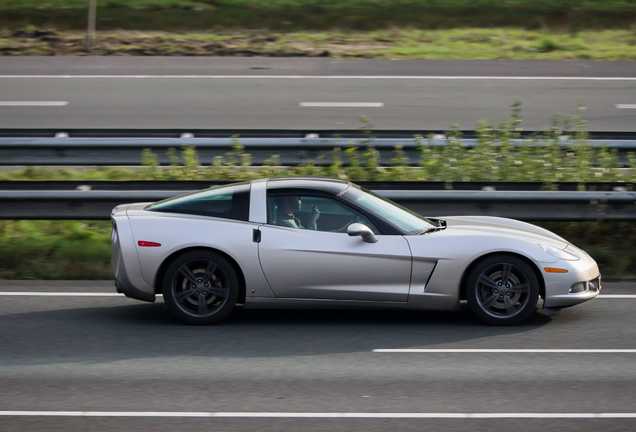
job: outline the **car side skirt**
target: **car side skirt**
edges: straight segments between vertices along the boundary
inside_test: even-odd
[[[277,298],[247,297],[245,301],[245,308],[248,309],[388,309],[404,309],[406,306],[406,302],[379,301],[332,300],[324,299]]]

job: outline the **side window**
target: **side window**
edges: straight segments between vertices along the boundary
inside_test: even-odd
[[[363,214],[332,198],[310,196],[306,195],[285,195],[268,197],[268,224],[283,226],[292,228],[307,229],[329,232],[346,232],[347,227],[352,223],[357,222],[367,225],[375,234],[379,234],[379,230]]]
[[[145,210],[161,212],[191,214],[238,220],[247,221],[249,217],[249,193],[250,187],[249,183],[239,183],[231,185],[212,188],[164,200],[147,206]]]

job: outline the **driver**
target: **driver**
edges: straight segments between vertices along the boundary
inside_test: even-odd
[[[275,202],[278,207],[276,225],[284,226],[288,227],[305,229],[298,218],[292,214],[296,211],[300,210],[302,204],[301,197],[297,196],[286,196],[276,200]],[[312,209],[309,215],[307,229],[317,230],[317,222],[316,222],[320,215],[320,211],[316,206],[312,206]]]

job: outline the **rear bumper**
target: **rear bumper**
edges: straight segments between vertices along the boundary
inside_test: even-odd
[[[111,259],[112,272],[117,291],[131,298],[144,301],[154,302],[156,296],[153,288],[147,285],[143,280],[134,249],[126,251],[122,246],[120,234],[118,231],[118,224],[113,221],[113,229],[111,237],[112,252]],[[133,269],[137,264],[137,271],[131,274],[125,262],[132,262]],[[124,258],[128,255],[128,261]],[[139,286],[145,288],[140,290]]]
[[[115,281],[115,285],[117,292],[122,293],[127,297],[139,300],[150,302],[155,302],[156,298],[155,294],[142,291],[134,287],[129,281],[125,272],[121,273],[120,271],[119,276],[114,276]]]
[[[121,254],[119,254],[118,261],[117,263],[114,262],[115,256],[113,253],[113,260],[112,264],[113,268],[113,275],[117,292],[122,293],[126,296],[134,299],[151,302],[154,302],[156,297],[154,293],[150,293],[137,289],[130,281]]]

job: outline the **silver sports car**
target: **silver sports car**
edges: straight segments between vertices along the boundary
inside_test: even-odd
[[[464,299],[478,318],[490,324],[507,325],[520,323],[534,311],[541,296],[545,313],[551,315],[597,296],[601,288],[599,267],[588,254],[547,230],[516,220],[492,217],[458,217],[426,218],[348,181],[313,178],[277,178],[238,183],[207,189],[158,202],[119,205],[112,210],[112,267],[117,289],[128,297],[151,302],[161,293],[170,311],[183,321],[192,324],[209,324],[225,318],[238,302],[248,308],[401,308],[425,310],[457,310]]]

